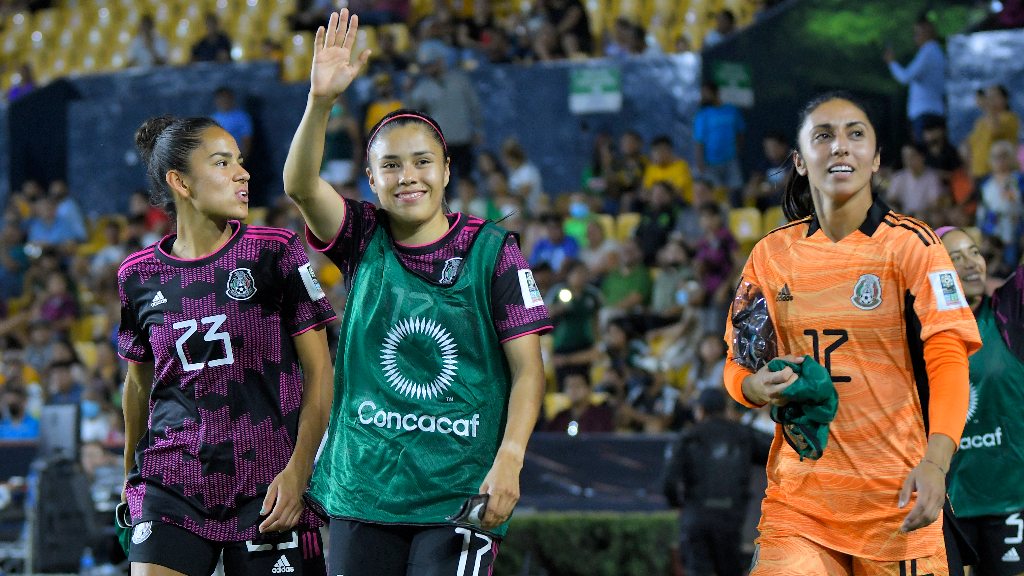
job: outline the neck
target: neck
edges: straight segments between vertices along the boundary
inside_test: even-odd
[[[824,234],[834,242],[840,241],[862,225],[872,202],[870,184],[863,189],[844,199],[836,199],[828,197],[816,189],[812,190],[815,211],[819,224]]]
[[[434,216],[424,222],[401,222],[394,218],[390,219],[390,228],[395,241],[408,245],[423,245],[431,243],[439,239],[449,231],[450,227],[447,217],[442,211],[438,211]]]
[[[212,218],[193,211],[179,213],[177,217],[177,234],[172,249],[172,254],[177,257],[185,259],[196,259],[210,255],[226,243],[233,233],[232,228],[226,218]]]
[[[982,303],[984,299],[983,295],[969,297],[968,302],[970,307],[976,316],[977,316],[980,310]]]

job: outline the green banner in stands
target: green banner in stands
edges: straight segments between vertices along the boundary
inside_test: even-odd
[[[747,63],[724,61],[715,61],[712,67],[712,76],[719,89],[719,94],[722,102],[745,108],[752,108],[754,104],[754,96],[751,69]]]
[[[619,69],[614,67],[589,67],[570,70],[570,83],[569,106],[571,112],[577,114],[619,112],[622,106],[621,73]]]

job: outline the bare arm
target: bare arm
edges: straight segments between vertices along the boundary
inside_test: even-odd
[[[320,26],[315,36],[313,61],[311,71],[311,86],[305,112],[290,146],[284,169],[284,185],[286,193],[298,206],[309,228],[318,239],[326,241],[333,239],[345,218],[344,202],[331,185],[319,177],[329,114],[334,101],[348,86],[367,62],[370,52],[366,49],[353,61],[352,52],[358,27],[358,17],[353,15],[350,20],[347,9],[332,14],[326,28]]]
[[[325,329],[321,327],[293,337],[302,371],[303,383],[303,394],[296,445],[287,466],[270,484],[261,510],[270,513],[260,525],[260,532],[270,532],[288,530],[298,522],[304,506],[302,497],[312,472],[314,460],[328,422],[332,401],[331,390],[332,370]]]
[[[135,448],[148,430],[149,404],[150,392],[153,384],[154,366],[152,362],[146,363],[129,363],[125,380],[122,401],[125,429],[124,467],[126,478],[135,463]]]
[[[512,389],[509,401],[507,422],[502,441],[492,466],[480,488],[480,493],[490,494],[490,498],[483,522],[484,529],[492,529],[507,520],[519,499],[520,493],[519,475],[523,465],[527,443],[538,418],[544,392],[545,380],[541,356],[539,335],[531,334],[507,341],[503,346],[512,373]]]

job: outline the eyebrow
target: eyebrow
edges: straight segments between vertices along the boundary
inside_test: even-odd
[[[401,156],[396,154],[386,154],[381,156],[381,160],[401,159]],[[411,155],[414,156],[432,155],[436,153],[433,152],[428,150],[429,151],[420,151],[412,152]]]
[[[833,124],[827,123],[822,123],[812,127],[812,130],[822,128],[830,129],[833,128]],[[863,121],[850,121],[845,124],[845,127],[850,127],[858,125],[866,126],[867,124]]]
[[[208,157],[208,158],[219,157],[223,157],[229,159],[233,158],[234,156],[233,154],[229,152],[225,152],[221,151],[222,152],[217,152],[211,153]]]

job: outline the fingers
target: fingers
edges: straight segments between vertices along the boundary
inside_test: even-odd
[[[358,27],[358,16],[353,14],[346,24],[346,27],[342,47],[350,51],[355,43]]]
[[[298,521],[303,507],[301,500],[293,501],[287,498],[282,492],[269,514],[260,525],[259,529],[261,533],[268,532],[277,532],[287,530],[294,526]]]
[[[908,477],[900,491],[898,504],[901,508],[906,506],[913,492],[917,491],[917,500],[914,506],[908,514],[900,528],[901,532],[909,532],[931,524],[937,519],[941,510],[944,494],[942,483],[937,487],[933,486],[924,478],[919,477],[916,468]]]
[[[487,509],[483,518],[482,527],[486,529],[492,529],[500,525],[510,517],[518,498],[510,496],[501,496],[492,494],[489,499]]]
[[[279,488],[276,483],[272,483],[269,487],[267,493],[261,506],[260,515],[265,515],[275,507]]]
[[[338,24],[340,17],[338,13],[334,13],[332,12],[330,16],[325,35],[324,48],[335,46],[338,32]]]

